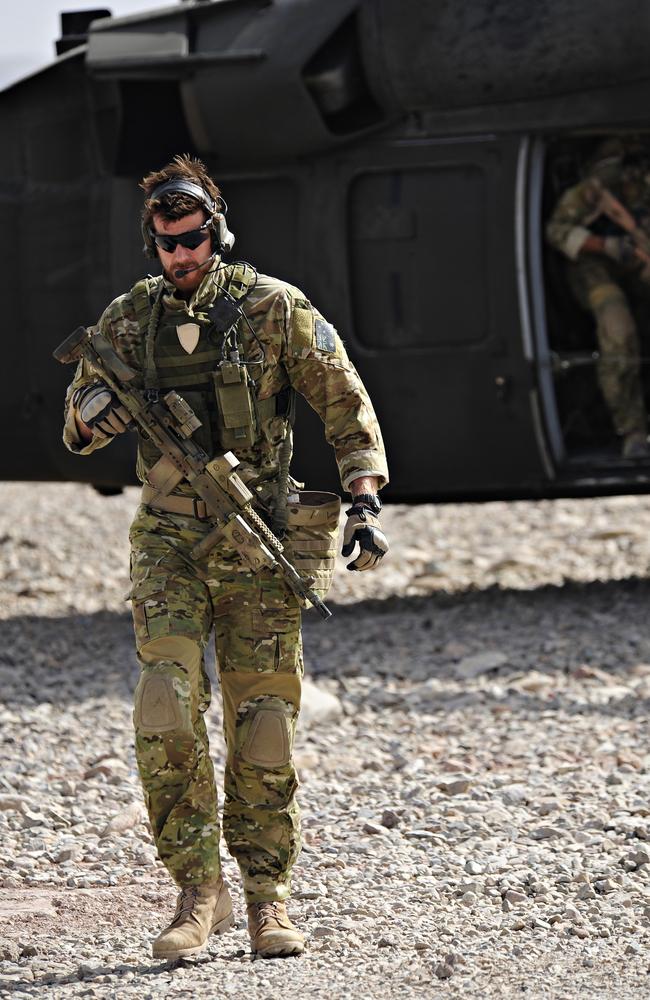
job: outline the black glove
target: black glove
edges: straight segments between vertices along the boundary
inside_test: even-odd
[[[98,381],[81,387],[76,393],[73,399],[73,404],[80,420],[85,424],[93,429],[95,435],[99,437],[111,437],[126,430],[131,422],[131,417],[112,390],[102,382]]]
[[[388,541],[380,526],[379,515],[381,504],[376,497],[368,500],[356,498],[352,507],[345,511],[348,519],[344,532],[342,554],[345,558],[352,554],[356,542],[359,544],[359,552],[355,560],[347,565],[348,570],[366,571],[375,568],[389,549]]]

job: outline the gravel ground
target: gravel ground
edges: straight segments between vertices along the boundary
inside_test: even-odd
[[[0,486],[0,653],[2,770],[0,774],[0,997],[135,997],[383,998],[395,996],[621,998],[649,993],[650,843],[648,708],[650,685],[647,570],[650,559],[650,497],[388,508],[384,519],[393,549],[378,574],[339,573],[330,599],[336,616],[325,626],[311,613],[306,616],[307,708],[297,748],[306,845],[296,871],[292,916],[308,935],[308,951],[299,959],[251,961],[236,870],[226,855],[223,867],[236,897],[237,930],[212,941],[203,957],[174,966],[152,962],[148,945],[173,909],[174,891],[154,852],[144,820],[131,743],[131,696],[136,677],[127,594],[127,527],[138,500],[135,489],[108,500],[81,486],[4,484]],[[209,719],[217,768],[223,762],[217,697]]]

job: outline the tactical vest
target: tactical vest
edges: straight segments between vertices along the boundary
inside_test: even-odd
[[[260,422],[279,413],[291,417],[293,393],[289,390],[261,401],[256,399],[253,381],[246,366],[231,363],[224,355],[224,333],[214,326],[214,305],[196,309],[192,317],[184,310],[171,310],[162,308],[163,281],[160,276],[139,281],[131,291],[136,317],[144,343],[143,373],[145,391],[163,394],[171,389],[177,390],[193,409],[201,424],[191,437],[211,456],[223,451],[249,449],[258,438]],[[245,298],[253,278],[251,269],[235,264],[226,289],[235,301]],[[160,451],[147,439],[140,436],[137,469],[139,478],[144,480],[160,457]],[[199,327],[199,338],[195,350],[189,355],[181,345],[176,327],[190,322]],[[241,332],[237,331],[237,339],[241,350]]]

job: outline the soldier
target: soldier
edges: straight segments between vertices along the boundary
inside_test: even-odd
[[[650,272],[637,250],[632,236],[607,216],[602,207],[602,190],[610,192],[645,230],[650,218],[650,179],[647,151],[636,142],[613,139],[601,145],[583,180],[562,194],[545,229],[549,243],[568,258],[567,273],[572,291],[580,305],[594,315],[600,355],[598,370],[599,384],[617,433],[622,439],[622,453],[625,458],[642,459],[648,456],[646,411],[640,374],[640,349],[636,323],[630,303],[631,299],[650,303]]]
[[[150,441],[139,435],[137,473],[143,485],[142,500],[130,530],[132,605],[140,678],[136,688],[134,715],[136,757],[158,855],[180,888],[175,916],[153,943],[153,956],[173,960],[200,952],[211,933],[221,933],[233,924],[231,899],[221,876],[217,795],[204,718],[211,691],[204,665],[204,649],[214,626],[223,705],[226,758],[223,836],[241,871],[253,951],[267,957],[302,953],[304,938],[287,916],[291,871],[300,849],[299,812],[295,797],[298,782],[292,756],[303,669],[299,602],[276,571],[250,572],[223,542],[203,559],[192,560],[190,550],[212,529],[203,504],[184,479],[169,489],[171,471]],[[241,463],[238,471],[256,497],[257,510],[277,531],[301,516],[295,481],[288,477],[294,392],[299,391],[324,420],[326,438],[334,448],[343,488],[353,493],[342,548],[347,557],[359,546],[350,570],[374,569],[389,547],[380,526],[378,491],[388,480],[381,434],[370,400],[336,332],[296,287],[261,274],[245,263],[224,264],[222,254],[233,245],[220,192],[201,161],[178,155],[170,164],[144,178],[143,234],[147,253],[160,259],[163,276],[145,279],[109,304],[97,326],[122,358],[140,373],[140,387],[153,394],[175,388],[191,405],[203,424],[193,435],[209,455],[233,449]],[[109,443],[130,421],[115,395],[81,362],[67,394],[64,440],[69,449],[83,456]],[[234,301],[242,308],[235,335],[245,377],[233,387],[221,370],[226,348],[219,309]],[[335,536],[339,501],[326,507],[330,549]],[[319,545],[313,540],[306,545],[313,560]]]

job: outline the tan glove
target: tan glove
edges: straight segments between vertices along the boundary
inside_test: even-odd
[[[356,558],[346,566],[348,570],[357,571],[364,571],[374,569],[389,549],[388,541],[380,525],[379,516],[373,512],[365,502],[356,502],[346,512],[348,520],[344,530],[342,554],[345,558],[351,555],[357,542],[359,546],[359,552]]]
[[[603,250],[605,254],[613,260],[620,263],[625,264],[640,263],[636,253],[636,247],[633,239],[631,235],[626,234],[622,236],[607,236],[603,242]]]
[[[112,390],[102,382],[98,381],[81,387],[76,393],[73,399],[73,404],[77,415],[82,422],[92,429],[96,437],[112,437],[125,431],[131,423],[131,417]]]

